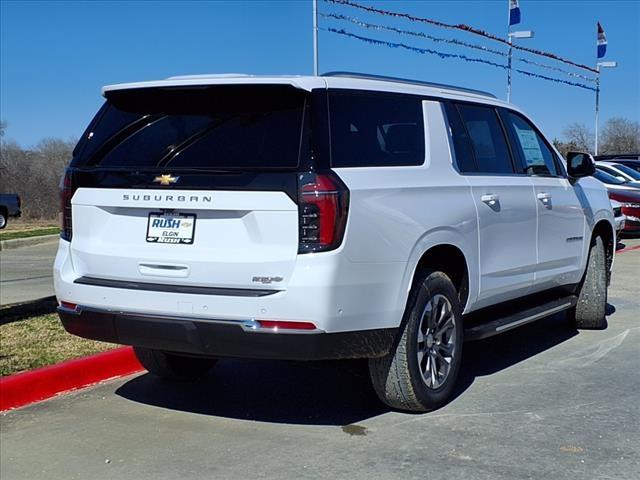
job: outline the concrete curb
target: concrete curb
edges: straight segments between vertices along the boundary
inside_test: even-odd
[[[56,312],[57,303],[55,295],[27,301],[4,305],[0,305],[0,325],[2,325],[23,319],[32,316],[47,314]]]
[[[53,234],[51,235],[45,235],[23,238],[4,240],[0,241],[0,251],[5,250],[11,249],[42,244],[51,242],[56,241],[60,238],[59,234]]]
[[[139,372],[143,370],[131,347],[122,347],[86,357],[71,360],[29,371],[15,374],[0,378],[0,412],[24,406],[50,398],[56,395],[93,385],[103,381]]]

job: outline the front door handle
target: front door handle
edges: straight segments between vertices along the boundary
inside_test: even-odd
[[[544,192],[542,192],[537,194],[537,198],[546,204],[547,203],[551,200],[551,194]]]
[[[494,194],[485,194],[480,197],[481,201],[485,203],[490,206],[495,206],[498,202],[499,200],[499,196]]]

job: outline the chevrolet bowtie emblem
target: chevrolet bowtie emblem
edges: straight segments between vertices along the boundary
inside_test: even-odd
[[[178,181],[179,177],[174,177],[169,174],[164,174],[154,178],[153,182],[157,182],[161,185],[165,185],[165,186],[176,183]]]

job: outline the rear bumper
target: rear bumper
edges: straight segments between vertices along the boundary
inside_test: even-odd
[[[215,357],[229,357],[292,360],[318,360],[379,357],[388,353],[393,344],[397,332],[396,328],[333,333],[317,331],[306,333],[290,333],[251,331],[242,321],[208,320],[168,316],[163,317],[125,312],[116,312],[83,307],[73,310],[60,307],[58,312],[65,329],[71,334],[90,339],[149,348],[172,352]]]

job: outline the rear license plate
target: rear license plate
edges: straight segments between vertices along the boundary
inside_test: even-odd
[[[192,214],[164,213],[149,213],[146,241],[156,243],[191,244],[193,243],[195,227],[196,215]]]

